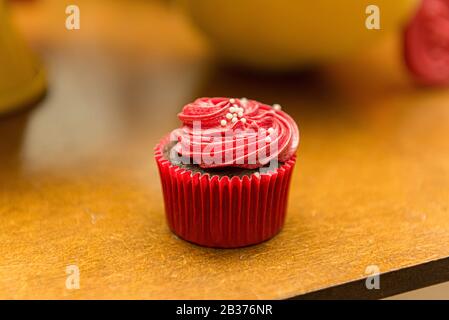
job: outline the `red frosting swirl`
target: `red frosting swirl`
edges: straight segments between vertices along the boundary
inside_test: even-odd
[[[405,56],[407,65],[419,82],[429,85],[445,85],[449,84],[449,0],[423,0],[417,13],[407,27],[405,34]]]
[[[204,168],[230,167],[251,168],[259,168],[274,160],[284,162],[290,159],[296,151],[299,143],[299,133],[297,125],[291,117],[280,110],[279,106],[272,107],[253,100],[225,98],[200,98],[184,107],[182,111],[178,116],[183,123],[182,127],[172,132],[172,140],[178,141],[174,148],[184,159],[188,159]]]

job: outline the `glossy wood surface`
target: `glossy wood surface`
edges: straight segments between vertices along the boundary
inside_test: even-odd
[[[50,90],[42,103],[27,111],[0,119],[0,298],[290,298],[322,290],[344,297],[347,290],[365,297],[379,297],[379,293],[361,287],[367,266],[377,265],[388,281],[380,283],[382,296],[449,279],[449,170],[449,90],[418,88],[411,83],[400,61],[400,46],[394,37],[355,57],[311,71],[282,75],[257,74],[218,66],[204,41],[197,36],[180,13],[158,2],[81,1],[83,17],[81,30],[68,32],[64,27],[66,1],[14,2],[12,13],[17,26],[43,58],[48,68]],[[246,96],[270,103],[280,103],[299,123],[302,136],[298,162],[294,176],[285,228],[277,237],[260,245],[236,250],[217,250],[198,247],[176,238],[166,227],[160,184],[152,150],[159,138],[179,125],[176,114],[184,104],[200,96]],[[67,265],[77,265],[80,270],[80,290],[66,290]],[[330,291],[338,285],[341,291]]]

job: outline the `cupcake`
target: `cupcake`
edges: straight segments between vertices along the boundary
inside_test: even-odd
[[[253,100],[230,98],[200,98],[184,107],[178,116],[183,125],[163,138],[155,148],[155,156],[160,175],[168,224],[171,230],[182,239],[202,246],[224,248],[233,248],[256,244],[271,238],[281,230],[285,220],[290,180],[296,160],[296,152],[299,142],[299,133],[297,125],[291,117],[281,110],[279,105],[270,106]]]

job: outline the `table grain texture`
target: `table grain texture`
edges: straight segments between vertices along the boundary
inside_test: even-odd
[[[417,88],[409,79],[402,63],[398,36],[393,36],[346,60],[299,73],[275,75],[232,69],[217,63],[206,43],[191,27],[181,13],[162,2],[140,1],[47,1],[13,2],[12,15],[19,30],[41,56],[48,70],[49,90],[42,102],[32,108],[0,119],[0,298],[89,299],[101,298],[150,299],[203,299],[379,298],[449,280],[449,90]],[[200,96],[244,96],[270,103],[278,103],[299,122],[302,138],[291,189],[287,220],[283,231],[271,241],[242,249],[220,250],[199,247],[179,239],[170,232],[166,224],[157,168],[153,159],[153,147],[163,135],[179,125],[176,115],[184,104]],[[82,12],[81,29],[73,32],[65,29],[65,5],[79,3]],[[367,290],[365,286],[366,269],[373,264],[380,269],[380,290]],[[66,267],[77,265],[80,271],[80,290],[67,290]]]

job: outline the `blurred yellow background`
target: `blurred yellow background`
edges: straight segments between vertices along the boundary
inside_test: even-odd
[[[35,108],[0,118],[0,297],[5,298],[155,298],[216,299],[224,298],[277,299],[293,297],[354,283],[366,277],[365,268],[376,263],[382,272],[398,272],[399,276],[383,284],[380,292],[359,290],[360,298],[379,298],[444,281],[445,272],[435,272],[437,263],[447,263],[449,255],[449,202],[449,92],[444,89],[424,89],[413,84],[403,63],[400,30],[389,33],[357,52],[345,54],[337,60],[322,60],[318,66],[298,72],[263,72],[223,65],[208,39],[174,1],[77,0],[81,13],[81,30],[65,30],[65,8],[75,1],[57,0],[11,1],[11,19],[28,44],[42,59],[48,72],[48,96]],[[286,226],[276,238],[260,245],[236,250],[216,250],[194,246],[174,237],[166,226],[161,192],[152,149],[163,135],[180,125],[176,115],[184,104],[200,96],[244,96],[268,103],[279,103],[299,124],[302,136],[297,169],[294,174]],[[80,267],[81,290],[69,290],[65,287],[66,267],[74,264]],[[405,281],[400,272],[408,268],[415,271]]]
[[[33,102],[43,95],[45,88],[45,77],[43,68],[10,24],[8,9],[5,4],[5,0],[0,0],[0,114],[4,113],[13,109],[22,107]]]
[[[419,2],[415,0],[378,0],[374,2],[369,0],[342,0],[338,1],[330,0],[277,0],[243,0],[236,2],[225,0],[180,0],[181,4],[191,16],[193,21],[206,33],[220,55],[240,64],[261,68],[289,70],[313,63],[326,63],[349,54],[360,53],[364,49],[377,45],[378,40],[391,33],[401,34],[405,25],[413,15]],[[365,22],[373,11],[366,9],[375,4],[379,11],[380,30],[367,29]]]

